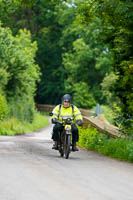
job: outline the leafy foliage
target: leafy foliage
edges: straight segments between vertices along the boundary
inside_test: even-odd
[[[110,107],[113,107],[113,101],[114,103],[119,101],[118,97],[116,97],[114,90],[115,85],[118,78],[118,75],[117,75],[113,72],[112,72],[108,74],[107,72],[101,84],[103,96],[106,98],[106,101]]]
[[[84,82],[81,82],[74,84],[74,86],[72,90],[70,91],[73,91],[73,103],[79,107],[84,108],[91,108],[96,105],[96,102],[92,94],[93,93],[89,93],[89,89],[88,85]]]
[[[27,101],[28,105],[29,114],[34,106],[33,100],[36,90],[35,84],[39,77],[39,71],[38,67],[34,62],[34,58],[40,67],[42,75],[40,83],[37,83],[37,93],[35,98],[38,103],[55,104],[60,103],[61,97],[64,93],[69,92],[73,97],[74,103],[78,106],[88,108],[94,106],[96,102],[102,104],[107,104],[111,107],[115,102],[120,109],[119,115],[124,116],[124,119],[128,118],[133,119],[133,105],[132,101],[133,93],[132,89],[133,81],[133,58],[132,54],[133,50],[133,45],[131,41],[133,40],[133,11],[133,2],[130,0],[104,0],[53,0],[39,0],[35,1],[31,0],[13,0],[0,1],[0,19],[3,23],[3,27],[10,27],[10,29],[1,29],[0,36],[1,40],[0,45],[0,64],[0,86],[6,97],[9,103],[13,97],[18,102],[16,105],[20,104],[20,99],[22,99],[22,104]],[[132,134],[132,120],[127,120],[129,124],[124,126],[126,129],[129,125],[128,131]],[[25,28],[31,31],[31,35],[27,30],[18,31]],[[17,113],[21,112],[19,107]],[[37,41],[37,46],[36,43],[30,41]]]
[[[18,135],[34,131],[39,130],[41,128],[43,128],[48,125],[48,119],[46,118],[42,115],[38,113],[35,113],[34,120],[33,119],[32,123],[28,123],[28,121],[23,121],[23,122],[19,120],[16,118],[11,118],[8,120],[0,121],[0,135],[7,135],[9,136]]]
[[[7,118],[9,113],[8,112],[8,108],[6,100],[4,96],[4,95],[1,94],[1,91],[0,93],[0,120],[3,120]]]
[[[35,94],[36,86],[36,81],[39,80],[39,74],[40,74],[38,65],[36,65],[34,59],[37,48],[35,41],[33,44],[31,41],[30,33],[28,31],[24,30],[20,30],[19,34],[14,37],[12,34],[11,29],[7,28],[0,27],[0,61],[1,65],[0,72],[1,79],[0,80],[0,85],[5,95],[7,100],[9,103],[14,102],[14,106],[16,110],[20,113],[20,118],[24,118],[24,117],[28,111],[28,117],[26,117],[25,120],[32,121],[33,117],[34,105],[34,100],[33,98]],[[27,109],[25,111],[23,105],[27,105]]]
[[[75,96],[76,95],[81,100],[81,96],[85,99],[81,101],[84,108],[92,107],[96,103],[95,100],[92,100],[92,97],[98,101],[101,102],[103,101],[101,93],[100,83],[102,82],[104,76],[107,71],[110,72],[111,70],[111,64],[112,60],[109,58],[109,54],[110,54],[107,50],[107,46],[100,42],[99,39],[100,32],[97,30],[97,26],[99,26],[100,21],[95,22],[89,25],[79,26],[78,31],[78,37],[73,43],[73,45],[70,51],[66,53],[64,53],[63,61],[67,74],[67,78],[65,86],[67,90]],[[84,86],[84,89],[86,85],[86,97],[88,98],[84,98],[84,93],[83,95],[84,90],[80,90],[75,94],[75,86],[80,84],[80,82],[82,86],[78,87],[80,88]],[[86,101],[90,102],[90,104],[86,102]],[[91,100],[93,103],[91,105]]]
[[[133,49],[133,45],[131,41],[133,40],[133,11],[132,13],[133,7],[133,2],[130,0],[117,0],[103,1],[95,0],[97,1],[89,0],[81,1],[83,0],[77,0],[76,2],[80,2],[80,6],[78,8],[77,23],[87,24],[89,21],[93,21],[97,19],[97,18],[101,20],[101,27],[98,28],[102,31],[102,36],[101,38],[104,43],[108,43],[109,50],[111,51],[113,58],[113,72],[117,75],[117,79],[114,86],[113,91],[119,99],[119,105],[122,109],[120,115],[128,116],[129,114],[132,119],[132,99],[133,93],[132,89],[133,81],[132,70],[133,58],[132,53]],[[132,134],[132,121],[130,127],[130,131]]]
[[[112,138],[108,138],[106,134],[99,133],[96,129],[94,129],[89,126],[87,129],[80,129],[80,136],[79,145],[89,150],[94,150],[98,152],[108,156],[114,158],[131,162],[133,162],[133,142],[131,139],[117,138],[116,139]]]
[[[99,37],[101,33],[99,28],[100,21],[98,20],[88,25],[84,26],[77,26],[75,23],[77,9],[71,1],[41,1],[43,0],[35,2],[31,1],[16,1],[12,4],[10,4],[10,11],[9,8],[9,3],[0,5],[5,8],[7,13],[12,16],[12,21],[12,23],[8,17],[6,14],[6,20],[1,16],[2,21],[5,25],[10,23],[10,27],[11,26],[14,33],[16,33],[17,29],[26,27],[31,31],[33,40],[36,40],[38,44],[38,50],[36,59],[41,68],[42,75],[41,77],[41,81],[38,85],[36,100],[41,103],[55,104],[59,103],[62,95],[67,91],[67,87],[71,79],[76,80],[76,81],[69,85],[77,84],[79,81],[85,83],[89,89],[89,95],[94,96],[95,100],[102,102],[101,95],[101,91],[100,84],[103,78],[106,71],[110,71],[110,65],[111,65],[109,53],[107,51],[107,46],[105,46],[100,42]],[[73,59],[70,66],[69,71],[66,68],[67,63],[64,60],[62,63],[62,58],[67,57],[68,63],[71,58],[71,54],[73,54]],[[84,95],[76,92],[73,94],[77,96]],[[76,66],[75,71],[72,69],[74,65]],[[96,82],[92,84],[92,83],[95,80]],[[73,93],[72,89],[70,93]],[[94,78],[96,75],[97,79]],[[65,78],[67,80],[65,83]],[[80,103],[85,105],[85,103]]]

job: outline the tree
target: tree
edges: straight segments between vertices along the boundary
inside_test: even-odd
[[[99,103],[103,103],[105,101],[100,97],[102,96],[100,83],[101,83],[106,73],[107,72],[111,71],[112,57],[108,46],[103,42],[102,37],[103,29],[101,29],[102,24],[101,19],[95,19],[92,23],[92,21],[83,24],[78,21],[81,17],[81,13],[77,14],[80,9],[86,8],[86,1],[65,1],[61,0],[51,1],[46,0],[28,1],[23,0],[19,1],[18,0],[4,4],[0,4],[2,8],[6,9],[6,18],[3,17],[4,13],[3,9],[0,16],[5,26],[10,26],[14,35],[17,33],[20,28],[26,28],[31,31],[32,40],[37,41],[38,47],[36,61],[40,66],[42,74],[40,83],[39,83],[36,97],[36,101],[40,103],[55,104],[59,103],[62,95],[68,91],[68,86],[70,94],[74,92],[73,88],[75,87],[79,81],[85,86],[86,85],[91,94]],[[75,20],[77,17],[78,25]]]
[[[34,60],[37,47],[36,42],[31,43],[31,37],[30,33],[26,30],[20,30],[18,35],[14,37],[12,34],[11,30],[8,28],[4,28],[0,25],[0,78],[1,76],[0,83],[0,87],[4,94],[8,102],[8,104],[12,104],[17,111],[18,115],[20,118],[24,118],[30,121],[31,120],[33,119],[34,111],[35,107],[34,106],[34,97],[36,89],[36,83],[39,79],[40,74],[38,65],[35,64],[35,60]]]
[[[93,21],[97,18],[100,18],[102,23],[101,27],[98,27],[102,30],[102,36],[104,43],[109,43],[109,48],[112,53],[114,60],[113,68],[115,73],[117,74],[118,78],[115,84],[114,91],[117,97],[119,97],[121,104],[121,110],[122,114],[125,119],[124,121],[128,121],[127,125],[124,125],[128,127],[133,125],[133,119],[132,121],[133,115],[133,107],[132,100],[133,92],[132,88],[133,84],[133,67],[132,69],[133,62],[133,58],[132,54],[133,50],[133,45],[131,41],[133,41],[133,16],[132,12],[133,8],[133,2],[130,0],[111,0],[109,1],[89,0],[80,1],[81,5],[78,8],[79,15],[78,16],[77,21],[81,21],[79,22],[85,24],[89,21]],[[79,2],[78,0],[75,2]],[[132,127],[131,131],[132,133]]]
[[[66,88],[67,91],[75,95],[75,85],[81,83],[81,88],[86,87],[87,98],[84,98],[84,99],[81,106],[88,105],[86,108],[92,106],[98,102],[102,104],[103,100],[101,92],[101,87],[100,85],[106,73],[111,71],[111,68],[112,60],[110,56],[110,52],[108,51],[108,47],[103,42],[99,41],[100,34],[99,25],[100,21],[99,20],[87,25],[81,25],[77,28],[78,30],[78,35],[77,39],[73,42],[73,45],[70,51],[66,53],[64,53],[64,60],[63,58],[65,68],[67,73]],[[79,92],[79,99],[82,94]],[[76,97],[78,93],[76,90]],[[90,93],[92,97],[90,99]],[[89,106],[89,102],[90,102],[91,106]],[[93,96],[93,100],[92,102],[92,98]],[[80,91],[80,87],[79,90]]]
[[[58,6],[66,1],[61,1],[55,0],[57,1],[39,0],[34,2],[29,0],[27,1],[21,0],[23,1],[16,1],[10,2],[0,3],[2,9],[4,7],[5,10],[2,10],[0,18],[5,26],[9,26],[12,30],[14,35],[16,35],[19,29],[23,29],[25,28],[31,31],[32,40],[34,41],[36,40],[38,45],[38,49],[36,59],[37,64],[40,66],[42,74],[40,83],[38,85],[36,100],[40,103],[56,104],[57,102],[59,103],[61,97],[64,89],[64,69],[62,65],[62,57],[61,55],[62,51],[59,45],[59,40],[61,35],[62,27],[59,25],[57,19],[56,21]],[[2,17],[5,11],[6,18]]]

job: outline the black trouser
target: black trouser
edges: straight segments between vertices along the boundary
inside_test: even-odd
[[[63,130],[64,127],[60,124],[58,122],[53,128],[53,133],[52,138],[54,141],[58,141],[58,132],[64,131]],[[73,123],[72,128],[72,142],[73,144],[77,142],[79,140],[79,136],[78,129]]]

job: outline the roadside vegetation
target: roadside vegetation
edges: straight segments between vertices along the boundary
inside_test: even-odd
[[[116,113],[111,109],[112,108],[106,105],[102,105],[101,108],[106,119],[110,124],[114,124],[114,118],[116,117]]]
[[[0,135],[6,135],[8,136],[19,135],[34,131],[38,130],[47,126],[48,124],[48,120],[45,116],[38,112],[39,113],[35,113],[34,120],[30,123],[26,121],[21,121],[16,118],[11,118],[8,120],[0,121]]]
[[[35,94],[36,90],[36,84],[40,78],[40,73],[39,66],[35,62],[35,57],[37,49],[37,43],[31,41],[31,35],[29,31],[25,30],[20,30],[16,36],[13,36],[12,32],[9,28],[5,28],[0,25],[0,135],[11,135],[22,134],[36,130],[44,127],[48,124],[48,120],[43,116],[36,111],[34,99]]]
[[[92,150],[110,157],[125,161],[132,162],[133,162],[133,141],[132,139],[120,138],[109,138],[106,133],[101,133],[97,130],[96,129],[91,127],[92,126],[88,126],[88,128],[80,128],[80,134],[79,141],[78,145],[85,148],[89,150]]]
[[[56,105],[61,103],[61,97],[66,93],[73,95],[73,104],[79,107],[87,109],[91,109],[98,104],[105,106],[105,118],[120,127],[125,134],[131,136],[133,132],[133,54],[132,56],[133,48],[133,16],[133,0],[112,0],[108,1],[90,0],[41,0],[37,1],[29,0],[0,0],[0,121],[7,120],[14,118],[21,121],[25,120],[29,123],[33,123],[35,110],[35,103]],[[112,110],[106,110],[107,107]]]
[[[114,123],[114,118],[116,117],[116,113],[115,113],[113,109],[112,111],[112,107],[109,107],[108,105],[100,105],[100,107],[102,111],[103,119],[101,120],[106,121],[107,121],[111,124],[113,125]],[[97,114],[95,112],[96,106],[92,108],[91,111],[93,112],[93,116],[97,117],[96,116]]]

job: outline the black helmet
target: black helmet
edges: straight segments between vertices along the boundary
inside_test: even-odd
[[[72,97],[71,99],[71,95],[67,94],[65,94],[62,98],[62,102],[66,101],[70,103],[71,103]]]

